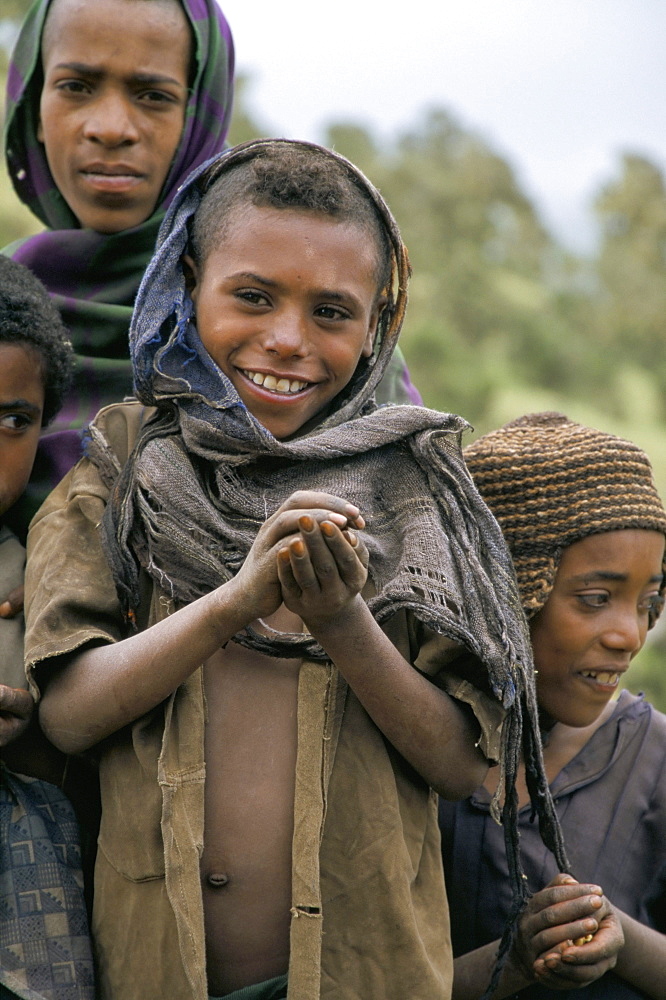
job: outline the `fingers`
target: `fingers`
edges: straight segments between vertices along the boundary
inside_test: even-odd
[[[309,514],[302,514],[298,521],[299,533],[285,541],[278,551],[278,574],[286,602],[303,599],[307,603],[319,602],[318,613],[325,617],[327,612],[334,613],[344,601],[361,590],[367,576],[368,553],[366,547],[355,532],[350,529],[343,531],[331,520],[317,521]]]
[[[6,685],[0,684],[0,712],[7,713],[20,718],[29,719],[32,713],[34,706],[34,700],[30,692],[26,689],[10,687]]]
[[[29,691],[21,689],[11,688],[5,685],[0,685],[0,747],[6,746],[14,740],[27,728],[34,706],[34,701]]]
[[[274,544],[281,538],[298,530],[298,522],[301,516],[308,515],[320,523],[324,520],[330,520],[342,529],[351,526],[361,530],[366,524],[357,506],[331,494],[314,492],[300,491],[293,494],[266,522],[264,527],[269,532],[270,544]]]
[[[561,968],[561,954],[572,945],[573,940],[596,934],[601,917],[606,913],[605,899],[599,886],[578,883],[568,875],[560,875],[551,881],[548,886],[531,897],[519,921],[519,935],[516,942],[516,951],[523,965],[531,968],[538,958],[541,963],[533,968],[544,973],[549,969]]]
[[[24,602],[24,587],[23,584],[13,590],[0,604],[0,617],[5,618],[10,618],[15,616],[23,610]]]
[[[312,509],[321,508],[338,515],[335,522],[342,523],[337,518],[342,517],[360,529],[366,525],[357,506],[337,496],[325,492],[307,491],[297,491],[289,497],[287,501],[281,506],[280,510],[299,510],[308,511]]]

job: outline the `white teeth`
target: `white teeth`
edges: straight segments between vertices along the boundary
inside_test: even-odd
[[[582,671],[582,675],[593,679],[602,684],[611,685],[615,685],[619,679],[619,675],[617,672],[601,671]]]
[[[284,394],[291,393],[291,394],[299,392],[309,384],[308,382],[296,380],[290,380],[285,377],[278,379],[275,376],[244,370],[245,376],[255,384],[260,385],[269,390]]]

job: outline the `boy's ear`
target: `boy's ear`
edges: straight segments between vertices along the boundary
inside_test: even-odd
[[[361,353],[363,357],[370,357],[373,352],[374,345],[379,319],[383,310],[387,304],[388,299],[386,295],[382,295],[378,297],[371,314],[368,329]]]
[[[182,264],[186,287],[189,294],[193,301],[196,301],[196,291],[199,281],[199,270],[195,261],[189,254],[184,254],[182,258]]]

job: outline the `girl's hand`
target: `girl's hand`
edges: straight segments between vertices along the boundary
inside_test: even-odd
[[[517,936],[512,949],[512,960],[528,977],[553,990],[575,989],[595,980],[615,965],[618,953],[624,943],[622,928],[612,906],[599,886],[578,883],[569,875],[559,874],[546,887],[530,899],[519,922]]]
[[[361,591],[367,579],[368,555],[367,548],[355,531],[342,525],[332,518],[317,519],[309,513],[300,515],[298,522],[299,533],[294,537],[288,538],[278,547],[277,568],[284,604],[293,612],[298,614],[312,632],[339,616]],[[355,524],[363,524],[362,518],[356,517]]]
[[[261,527],[241,569],[232,582],[239,595],[244,610],[247,623],[266,617],[276,611],[283,601],[283,587],[278,571],[278,554],[280,550],[296,543],[301,534],[301,520],[306,518],[306,523],[316,525],[325,521],[342,537],[341,530],[347,530],[350,525],[361,528],[365,525],[357,507],[340,498],[330,494],[311,491],[298,491],[291,496]],[[345,545],[350,548],[350,543],[345,540]]]

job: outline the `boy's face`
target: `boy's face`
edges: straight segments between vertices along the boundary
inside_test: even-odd
[[[661,607],[660,591],[665,538],[660,532],[638,529],[628,529],[592,535],[575,542],[563,551],[552,590],[545,605],[534,618],[531,627],[539,706],[553,721],[577,728],[592,724],[618,689],[621,677],[645,641],[651,610]]]
[[[47,20],[42,45],[44,84],[41,97],[38,139],[44,143],[49,167],[58,188],[82,227],[111,234],[135,227],[152,215],[180,139],[188,93],[188,70],[191,45],[189,27],[181,5],[171,1],[102,0],[84,4],[76,0],[55,0]]]
[[[322,411],[349,382],[361,356],[370,356],[380,308],[377,285],[377,251],[370,236],[359,227],[307,211],[249,206],[240,206],[228,221],[222,238],[199,268],[185,258],[194,275],[191,293],[195,305],[197,328],[204,347],[233,384],[250,412],[278,439],[288,439]]]
[[[44,386],[41,356],[28,345],[9,342],[0,342],[0,516],[9,510],[22,494],[28,482],[33,465],[40,433],[44,401]]]

